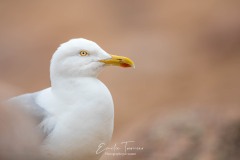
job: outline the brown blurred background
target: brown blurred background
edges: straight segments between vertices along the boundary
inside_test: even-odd
[[[105,0],[101,1],[85,0],[53,0],[31,1],[27,0],[15,1],[0,0],[0,94],[0,100],[24,93],[40,90],[49,86],[49,64],[51,56],[59,44],[72,38],[83,37],[97,42],[103,49],[112,54],[128,56],[135,61],[136,69],[125,69],[113,67],[106,68],[104,72],[100,75],[100,79],[108,86],[113,96],[115,104],[115,127],[112,144],[118,143],[129,140],[135,141],[135,145],[144,147],[144,151],[138,151],[136,156],[115,156],[103,155],[102,160],[112,159],[165,160],[226,160],[235,160],[240,159],[240,54],[240,0],[234,0],[175,0],[171,1],[165,0]]]

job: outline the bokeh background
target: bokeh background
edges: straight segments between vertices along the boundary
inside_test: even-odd
[[[143,151],[138,151],[136,156],[114,156],[104,155],[101,160],[136,160],[222,160],[235,160],[240,159],[240,14],[240,0],[234,0],[104,0],[100,1],[86,0],[55,0],[49,1],[45,0],[39,1],[21,0],[17,1],[11,0],[0,0],[0,96],[1,100],[24,93],[37,91],[49,86],[49,65],[52,54],[60,44],[72,38],[82,37],[95,41],[108,53],[127,56],[135,61],[136,69],[125,69],[114,67],[107,67],[99,77],[109,88],[113,96],[115,104],[115,127],[111,146],[128,140],[135,141],[134,145],[145,147]],[[5,129],[9,121],[1,117],[4,121],[0,122],[0,129]],[[3,145],[0,151],[6,150]],[[12,142],[14,147],[18,141]]]

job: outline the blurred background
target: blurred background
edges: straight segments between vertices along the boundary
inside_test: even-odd
[[[136,155],[130,156],[118,156],[104,155],[100,160],[194,160],[240,160],[240,0],[234,0],[148,0],[104,0],[100,1],[86,0],[48,0],[37,1],[23,0],[19,1],[7,0],[0,0],[0,96],[0,100],[28,92],[32,92],[49,87],[49,65],[52,54],[60,44],[72,38],[81,37],[95,41],[108,53],[130,57],[135,63],[136,69],[125,69],[114,67],[106,68],[99,77],[109,88],[113,96],[115,104],[115,127],[111,146],[126,141],[135,141],[134,146],[142,146],[144,150],[136,151]],[[0,157],[7,157],[12,145],[18,153],[24,151],[16,149],[15,140],[7,148],[3,138],[13,139],[7,132],[1,133],[0,144]],[[9,116],[1,116],[0,131],[8,128]],[[1,115],[6,115],[5,110],[0,109]],[[8,115],[14,119],[16,113]]]

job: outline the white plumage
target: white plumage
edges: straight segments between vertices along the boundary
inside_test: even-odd
[[[96,153],[97,148],[100,143],[104,143],[107,144],[110,140],[113,132],[114,114],[114,107],[112,97],[108,89],[97,77],[102,68],[107,65],[115,65],[125,67],[130,67],[134,66],[133,62],[129,59],[125,57],[115,56],[109,54],[102,49],[95,43],[85,39],[80,38],[78,39],[73,39],[61,45],[54,54],[51,61],[50,69],[51,87],[38,92],[19,96],[11,99],[10,102],[19,106],[23,106],[24,110],[39,121],[39,126],[45,137],[40,148],[42,156],[46,159],[61,160],[95,160],[99,159],[101,155]]]

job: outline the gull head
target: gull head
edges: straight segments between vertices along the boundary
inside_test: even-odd
[[[55,76],[60,77],[79,77],[83,76],[96,77],[103,67],[111,65],[125,67],[134,67],[134,65],[133,61],[126,57],[121,56],[117,56],[109,54],[105,51],[98,45],[95,42],[81,38],[77,38],[79,39],[72,39],[60,45],[60,46],[53,55],[50,68],[51,78]]]

